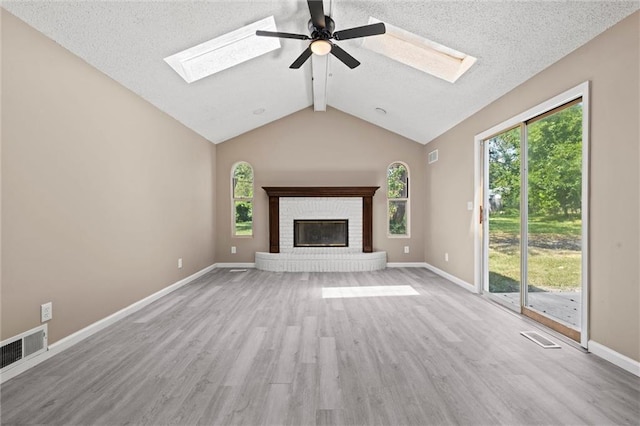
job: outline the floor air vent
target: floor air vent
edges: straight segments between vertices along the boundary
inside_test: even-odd
[[[47,325],[45,324],[29,331],[13,337],[4,341],[0,342],[1,360],[1,370],[9,369],[47,350]]]
[[[531,340],[544,348],[561,348],[561,346],[550,340],[538,333],[534,331],[524,331],[520,333],[520,334]]]

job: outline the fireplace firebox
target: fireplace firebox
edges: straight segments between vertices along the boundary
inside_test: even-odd
[[[348,219],[318,219],[316,220],[294,220],[294,247],[348,247]]]

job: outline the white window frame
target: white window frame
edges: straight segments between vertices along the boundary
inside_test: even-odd
[[[255,197],[255,169],[248,161],[238,161],[231,167],[230,184],[231,210],[231,233],[233,238],[253,238],[254,230],[253,212],[254,206],[254,197],[249,198],[241,197],[235,197],[234,186],[234,180],[236,168],[242,164],[246,164],[252,169],[252,179],[251,183],[252,187],[252,193]],[[236,201],[243,201],[251,203],[252,219],[251,235],[240,235],[236,234],[236,222],[235,218],[236,212]]]
[[[404,161],[394,161],[388,165],[385,171],[385,195],[387,200],[386,215],[387,238],[403,238],[405,239],[410,238],[411,221],[411,217],[410,213],[411,209],[410,202],[411,195],[410,180],[410,168]],[[388,177],[389,169],[396,164],[400,164],[406,169],[407,175],[407,198],[389,198],[389,181]],[[391,234],[390,229],[389,217],[390,211],[390,201],[406,201],[406,234]]]

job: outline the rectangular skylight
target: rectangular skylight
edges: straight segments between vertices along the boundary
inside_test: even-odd
[[[256,30],[277,31],[274,18],[271,16],[188,49],[165,58],[164,59],[188,84],[279,48],[281,43],[278,38],[270,37],[259,37],[255,35]]]
[[[386,56],[399,62],[453,83],[461,76],[476,62],[476,58],[414,34],[385,22],[386,32],[385,34],[363,39],[363,47]],[[369,24],[383,21],[370,17]]]

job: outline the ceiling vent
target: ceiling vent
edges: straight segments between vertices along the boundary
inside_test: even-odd
[[[188,83],[193,82],[277,49],[281,47],[279,39],[267,37],[256,37],[256,30],[263,30],[276,31],[275,18],[271,16],[216,38],[180,52],[163,59]]]
[[[428,155],[428,164],[434,163],[434,162],[438,161],[438,151],[437,149],[433,151],[431,151]]]
[[[362,47],[381,54],[404,64],[452,83],[462,76],[476,62],[476,58],[394,26],[385,22],[386,32],[381,36],[365,38]],[[382,22],[370,16],[369,24]]]

